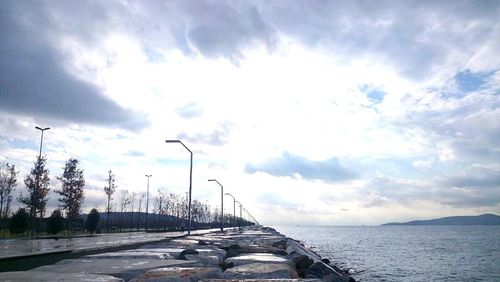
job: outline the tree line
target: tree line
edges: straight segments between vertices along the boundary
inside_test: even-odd
[[[16,200],[23,205],[15,213],[11,213],[13,198],[13,193],[17,184],[18,172],[13,164],[6,162],[0,162],[0,217],[5,223],[11,215],[11,224],[15,219],[13,230],[19,232],[26,230],[27,225],[23,230],[22,226],[31,223],[31,229],[41,228],[50,231],[62,229],[61,224],[74,232],[85,228],[94,231],[93,227],[84,226],[81,215],[81,210],[85,197],[85,183],[84,172],[79,165],[79,161],[75,158],[71,158],[65,162],[62,174],[56,178],[61,184],[60,189],[52,189],[58,196],[59,207],[51,215],[48,220],[44,220],[47,206],[49,192],[51,192],[49,172],[46,166],[48,159],[44,156],[39,156],[24,180],[26,190],[22,191]],[[109,169],[103,190],[106,195],[106,213],[105,220],[99,224],[107,230],[127,230],[147,228],[148,223],[151,230],[186,229],[188,214],[188,195],[184,196],[170,192],[164,187],[159,188],[153,197],[148,200],[150,216],[143,214],[146,210],[146,195],[125,190],[121,190],[117,200],[113,199],[117,188],[115,175]],[[194,199],[191,206],[192,226],[196,228],[219,226],[222,222],[221,213],[217,208],[212,212],[209,204]],[[223,221],[224,226],[250,225],[250,222],[240,218],[236,220],[230,215],[226,214]],[[100,219],[98,209],[93,209],[90,214],[93,221]],[[36,222],[45,222],[44,226],[39,226]],[[98,228],[96,223],[90,222],[91,226]]]

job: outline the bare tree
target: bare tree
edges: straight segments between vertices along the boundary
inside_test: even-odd
[[[105,185],[104,190],[107,196],[107,221],[108,233],[109,231],[109,224],[111,208],[110,204],[112,199],[112,195],[113,195],[115,191],[117,186],[115,184],[115,177],[111,170],[109,170],[108,174],[108,178],[107,180],[108,184],[107,188]],[[116,211],[116,206],[115,209]]]
[[[17,184],[17,176],[18,172],[15,169],[15,165],[12,165],[6,162],[1,162],[0,165],[0,218],[7,218],[9,213],[10,205],[12,198],[11,194],[14,188]]]

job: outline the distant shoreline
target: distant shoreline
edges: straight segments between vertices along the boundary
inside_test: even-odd
[[[400,223],[396,222],[383,224],[380,226],[432,226],[441,225],[452,226],[475,225],[500,225],[500,216],[493,214],[482,214],[484,215],[472,216],[453,216],[434,219],[426,220],[417,220],[406,222]]]

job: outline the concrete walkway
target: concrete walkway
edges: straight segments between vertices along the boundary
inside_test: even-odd
[[[160,232],[156,233],[136,232],[130,232],[126,233],[121,233],[99,234],[94,236],[84,237],[67,238],[55,240],[56,239],[12,239],[0,240],[0,260],[20,257],[40,255],[53,253],[90,251],[95,250],[132,245],[154,241],[158,241],[167,238],[174,238],[186,235],[188,232]],[[210,229],[208,230],[194,230],[190,232],[193,234],[204,234],[215,231],[220,229]]]

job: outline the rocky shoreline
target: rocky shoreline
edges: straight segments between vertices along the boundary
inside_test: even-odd
[[[328,282],[355,281],[348,273],[330,264],[327,259],[323,259],[317,254],[306,248],[299,242],[283,235],[269,227],[254,227],[241,230],[229,230],[201,235],[196,235],[147,244],[133,249],[84,256],[77,259],[66,259],[50,265],[45,265],[26,271],[0,273],[0,281],[169,281],[173,282],[216,281],[268,281],[324,281]]]

